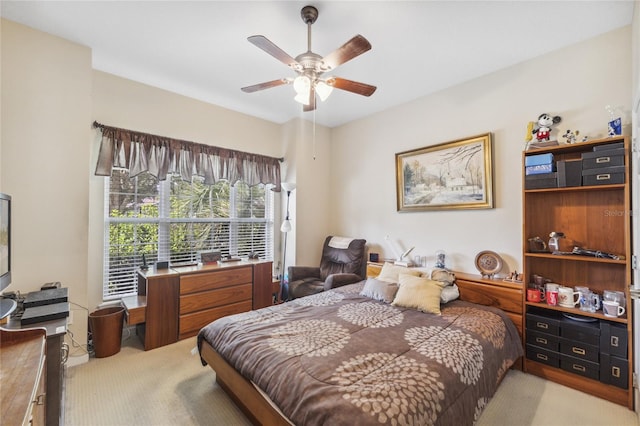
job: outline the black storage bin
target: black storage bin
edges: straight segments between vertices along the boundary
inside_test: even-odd
[[[528,344],[534,345],[551,351],[558,352],[560,349],[559,342],[560,344],[560,337],[532,330],[527,330],[527,335],[526,339]]]
[[[569,160],[565,161],[557,161],[557,187],[566,187],[581,186],[582,182],[582,160]]]
[[[613,355],[626,360],[628,356],[628,336],[626,326],[619,324],[611,323],[607,321],[600,321],[600,327],[601,331],[600,338],[600,351],[603,353]]]
[[[560,320],[557,318],[529,313],[526,313],[526,324],[527,330],[533,330],[544,333],[552,335],[559,335],[559,326]]]
[[[597,346],[586,344],[581,341],[572,340],[561,338],[560,341],[560,353],[571,356],[576,358],[594,362],[599,362],[599,347]]]
[[[558,368],[560,367],[560,357],[559,353],[550,351],[527,343],[526,348],[526,355],[527,359],[530,359],[543,364]]]
[[[593,151],[603,151],[619,149],[623,149],[624,147],[624,142],[616,142],[616,143],[597,145],[593,147]]]
[[[573,320],[566,318],[561,319],[560,331],[560,336],[566,339],[599,347],[600,339],[600,327],[599,322],[582,322]]]
[[[599,380],[600,370],[600,366],[598,363],[592,362],[563,354],[562,353],[560,361],[560,366],[563,370],[586,377],[596,380]]]
[[[581,154],[582,162],[582,169],[600,168],[624,165],[624,147],[619,149],[595,151]]]
[[[558,186],[557,176],[557,172],[553,172],[549,173],[545,173],[528,175],[525,176],[525,189],[533,189],[552,188]]]
[[[613,166],[609,167],[585,169],[583,163],[582,178],[582,182],[584,186],[595,185],[622,184],[625,182],[625,166]]]
[[[600,380],[604,383],[610,384],[624,389],[628,389],[628,363],[627,359],[623,359],[618,357],[607,354],[601,354],[600,367]]]

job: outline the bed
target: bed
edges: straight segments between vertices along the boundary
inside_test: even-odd
[[[282,304],[222,318],[203,328],[198,335],[198,346],[202,362],[211,366],[220,385],[256,424],[334,425],[433,424],[474,424],[495,392],[506,372],[522,354],[521,339],[513,323],[502,310],[458,299],[439,306],[440,315],[431,313],[362,295],[371,279]]]

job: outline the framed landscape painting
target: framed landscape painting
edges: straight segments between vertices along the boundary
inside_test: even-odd
[[[468,138],[439,144],[396,154],[397,206],[398,211],[420,211],[458,209],[488,209],[494,207],[492,169],[492,134],[488,133]]]

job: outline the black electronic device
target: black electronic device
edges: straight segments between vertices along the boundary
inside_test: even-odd
[[[56,304],[68,301],[68,288],[55,288],[51,289],[32,292],[27,294],[23,303],[25,309],[32,307],[47,305]]]
[[[156,263],[156,270],[169,269],[169,261],[159,261],[157,262]]]
[[[59,282],[48,282],[50,283],[46,283],[41,286],[41,290],[43,290],[56,289],[61,287],[61,283]]]
[[[62,303],[57,303],[39,306],[30,307],[25,309],[20,320],[22,326],[52,320],[65,318],[69,316],[69,302],[64,302]]]

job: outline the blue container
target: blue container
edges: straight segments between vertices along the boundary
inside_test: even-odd
[[[547,153],[545,154],[529,155],[525,156],[525,167],[546,164],[552,164],[554,160],[553,153]]]
[[[539,174],[550,173],[555,171],[555,164],[551,163],[552,164],[542,164],[529,166],[525,167],[525,175],[532,175]]]

